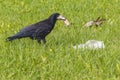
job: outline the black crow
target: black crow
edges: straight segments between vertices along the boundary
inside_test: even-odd
[[[65,22],[67,19],[59,14],[60,13],[55,13],[53,14],[48,18],[44,20],[39,22],[26,27],[20,30],[21,31],[16,34],[7,38],[8,41],[11,41],[17,39],[24,38],[28,37],[34,40],[37,40],[39,44],[40,42],[41,44],[41,40],[44,42],[42,43],[46,43],[46,41],[45,37],[51,32],[54,27],[57,20],[63,20]],[[69,23],[68,23],[65,25],[69,25]]]

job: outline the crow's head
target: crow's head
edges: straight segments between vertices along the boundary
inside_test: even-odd
[[[56,20],[63,20],[66,25],[68,26],[70,24],[68,20],[63,16],[58,13],[55,13],[50,16],[51,21],[56,22]]]

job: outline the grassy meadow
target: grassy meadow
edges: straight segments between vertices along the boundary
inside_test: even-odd
[[[0,80],[120,80],[120,0],[45,0],[0,0]],[[11,42],[6,42],[6,38],[18,32],[22,28],[29,25],[37,22],[47,18],[53,13],[58,12],[64,16],[70,21],[71,25],[68,27],[66,27],[63,21],[57,21],[57,22],[52,32],[46,37],[47,42],[44,46],[43,42],[40,46],[37,42],[27,38],[22,39]],[[74,50],[72,46],[84,43],[89,40],[97,40],[104,41],[105,49],[92,50],[84,49],[78,49]],[[91,28],[86,28],[82,26],[86,23],[85,22],[96,19],[99,16],[108,20],[97,28],[94,26]]]

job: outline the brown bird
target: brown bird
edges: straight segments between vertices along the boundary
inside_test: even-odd
[[[101,20],[99,16],[96,20],[94,20],[90,21],[85,24],[86,27],[91,27],[95,25],[97,27],[101,25],[105,20],[106,22],[106,19],[102,19],[101,17]]]

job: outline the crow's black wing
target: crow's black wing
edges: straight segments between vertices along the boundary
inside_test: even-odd
[[[45,37],[51,30],[52,25],[50,23],[49,19],[47,19],[39,22],[26,27],[20,30],[19,34],[21,34],[21,37],[33,37],[31,38],[40,37]]]
[[[19,33],[22,33],[24,37],[25,36],[29,36],[28,37],[33,35],[38,28],[42,27],[43,23],[37,23],[26,27],[22,29],[21,29]]]
[[[36,31],[37,27],[38,26],[31,25],[29,26],[24,28],[19,31],[21,32],[19,32],[15,35],[13,36],[24,37],[29,37]]]
[[[48,20],[44,20],[39,22],[26,27],[20,30],[20,32],[25,33],[30,33],[28,32],[34,33],[37,29],[41,27],[41,28],[44,27],[45,24],[48,24]]]
[[[45,25],[41,25],[43,26],[36,29],[36,30],[32,36],[35,37],[45,38],[45,36],[51,32],[51,25],[47,24],[43,24]]]
[[[20,30],[20,32],[24,33],[25,32],[33,32],[40,26],[31,25],[29,26],[28,26]]]

